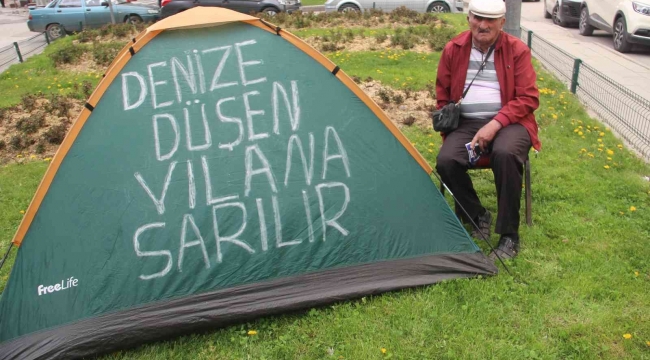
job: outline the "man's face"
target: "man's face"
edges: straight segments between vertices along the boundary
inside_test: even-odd
[[[472,13],[470,13],[468,17],[469,26],[474,40],[478,45],[487,46],[491,45],[497,38],[505,23],[505,17],[497,18],[488,18],[477,16]]]

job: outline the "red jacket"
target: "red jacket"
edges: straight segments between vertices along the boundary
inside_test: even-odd
[[[527,129],[533,146],[537,151],[542,147],[538,137],[538,129],[534,114],[539,105],[539,93],[536,83],[536,74],[532,65],[530,49],[518,38],[501,31],[501,35],[497,41],[494,52],[495,66],[500,87],[502,108],[494,118],[501,123],[503,127],[513,123],[519,123]],[[472,41],[471,32],[465,31],[451,40],[444,48],[439,64],[436,83],[437,107],[439,109],[451,101],[458,101],[462,95],[467,74]]]

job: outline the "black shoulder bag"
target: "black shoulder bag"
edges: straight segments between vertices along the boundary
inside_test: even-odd
[[[459,126],[460,110],[460,105],[477,76],[484,68],[488,59],[493,51],[495,45],[492,45],[489,49],[487,55],[483,61],[476,74],[468,86],[464,91],[461,98],[456,103],[452,101],[438,110],[433,112],[432,116],[433,122],[433,127],[435,131],[447,134],[455,130]]]

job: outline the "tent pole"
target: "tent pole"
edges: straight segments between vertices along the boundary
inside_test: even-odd
[[[0,262],[0,269],[1,269],[5,262],[13,246],[13,242],[11,242],[9,247],[7,251],[2,260],[2,262]]]
[[[447,186],[438,175],[434,170],[432,172],[444,187],[451,195],[455,202],[461,209],[466,216],[481,236],[481,237],[486,243],[497,257],[501,263],[504,267],[508,274],[514,277],[507,266],[505,264],[503,260],[495,250],[478,226],[470,216],[454,195]]]

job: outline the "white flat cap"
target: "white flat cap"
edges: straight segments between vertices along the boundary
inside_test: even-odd
[[[501,0],[471,0],[469,6],[469,12],[470,12],[477,16],[488,18],[499,18],[505,15],[506,11],[505,1]]]

